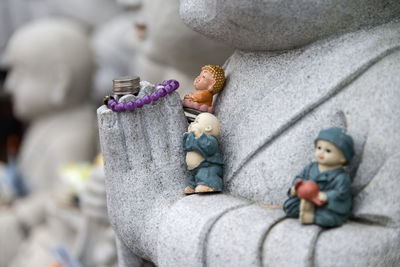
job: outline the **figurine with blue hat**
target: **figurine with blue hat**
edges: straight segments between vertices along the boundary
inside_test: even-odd
[[[325,227],[334,227],[342,225],[349,217],[351,212],[352,200],[351,181],[349,176],[342,167],[349,163],[354,155],[354,145],[352,137],[342,128],[333,127],[320,131],[315,141],[315,157],[316,161],[309,164],[293,179],[292,186],[288,191],[288,198],[284,203],[283,209],[288,217],[299,218],[300,222],[304,224],[316,224]]]

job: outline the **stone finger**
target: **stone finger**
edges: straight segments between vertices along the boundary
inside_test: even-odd
[[[151,156],[149,148],[148,139],[142,122],[143,120],[143,113],[142,108],[137,107],[132,111],[125,111],[118,114],[120,122],[123,127],[122,131],[123,131],[125,138],[125,143],[127,151],[128,159],[131,168],[136,169],[136,170],[141,169],[148,168],[149,164],[151,164]],[[120,98],[119,101],[121,103],[126,103],[130,101],[134,101],[140,98],[140,96],[127,95]]]
[[[128,165],[124,133],[123,134],[122,127],[118,119],[118,114],[109,109],[104,105],[97,110],[98,119],[99,135],[101,147],[102,154],[104,159],[106,173],[111,173],[109,174],[117,173],[129,167]]]
[[[183,161],[184,155],[183,150],[181,146],[183,134],[187,131],[188,124],[185,116],[183,110],[180,98],[178,93],[174,92],[166,97],[164,104],[164,111],[162,114],[163,118],[163,122],[166,128],[168,127],[167,138],[170,144],[169,149],[169,153],[172,160]],[[169,126],[173,124],[173,127]]]
[[[154,164],[157,168],[161,168],[169,163],[169,148],[170,144],[167,138],[168,134],[169,128],[175,126],[171,125],[167,129],[163,122],[163,118],[162,114],[165,112],[165,108],[163,104],[165,96],[156,101],[146,105],[142,108],[143,118],[142,122],[144,129],[148,142],[148,147]],[[153,86],[146,86],[143,90],[143,95],[150,95],[157,89]]]

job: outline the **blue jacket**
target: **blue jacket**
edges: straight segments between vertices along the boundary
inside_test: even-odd
[[[326,227],[332,227],[342,225],[347,220],[351,213],[352,199],[351,182],[348,175],[343,168],[339,168],[322,172],[318,171],[318,163],[314,162],[306,166],[301,173],[294,178],[292,185],[293,185],[299,177],[304,181],[307,180],[311,180],[317,184],[321,192],[325,192],[327,195],[327,201],[322,207],[315,206],[314,215],[314,223]],[[296,197],[290,197],[290,188],[288,194],[289,198],[285,202],[283,207],[287,216],[292,217],[299,217],[299,206],[300,200]]]

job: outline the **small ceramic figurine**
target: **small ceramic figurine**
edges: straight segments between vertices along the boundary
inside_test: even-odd
[[[187,108],[191,108],[199,111],[213,113],[212,100],[213,102],[213,95],[219,93],[223,88],[225,81],[225,75],[224,71],[220,66],[216,65],[207,65],[203,67],[202,66],[202,70],[198,77],[196,77],[194,81],[194,86],[197,92],[192,92],[184,96],[184,98],[182,101],[183,106]]]
[[[351,182],[349,176],[343,168],[343,165],[349,163],[354,154],[353,141],[352,137],[346,133],[346,131],[340,128],[329,128],[321,131],[315,141],[315,155],[316,161],[306,166],[303,171],[294,178],[292,185],[288,192],[289,199],[285,201],[283,208],[288,217],[298,217],[301,223],[305,224],[309,224],[313,223],[325,227],[333,227],[342,225],[348,218],[351,212],[352,200]]]
[[[188,128],[188,132],[184,134],[182,144],[184,150],[186,154],[186,163],[191,175],[189,179],[189,184],[185,189],[185,194],[216,192],[221,192],[223,187],[222,176],[222,166],[223,164],[221,155],[219,151],[218,143],[216,138],[220,131],[220,124],[217,118],[213,115],[209,113],[201,113],[196,117],[195,121],[190,124]]]

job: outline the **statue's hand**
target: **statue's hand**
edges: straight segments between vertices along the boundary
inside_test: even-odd
[[[107,200],[110,220],[120,239],[132,250],[143,257],[150,258],[155,255],[157,246],[157,233],[160,220],[170,205],[178,199],[182,197],[186,182],[187,174],[183,151],[181,145],[183,134],[187,128],[187,124],[178,94],[174,92],[156,101],[135,110],[119,113],[111,110],[104,106],[98,108],[98,119],[100,135],[100,142],[105,164]],[[156,90],[150,83],[143,83],[138,98],[150,94]],[[131,95],[120,98],[120,102],[134,101],[137,97]]]

